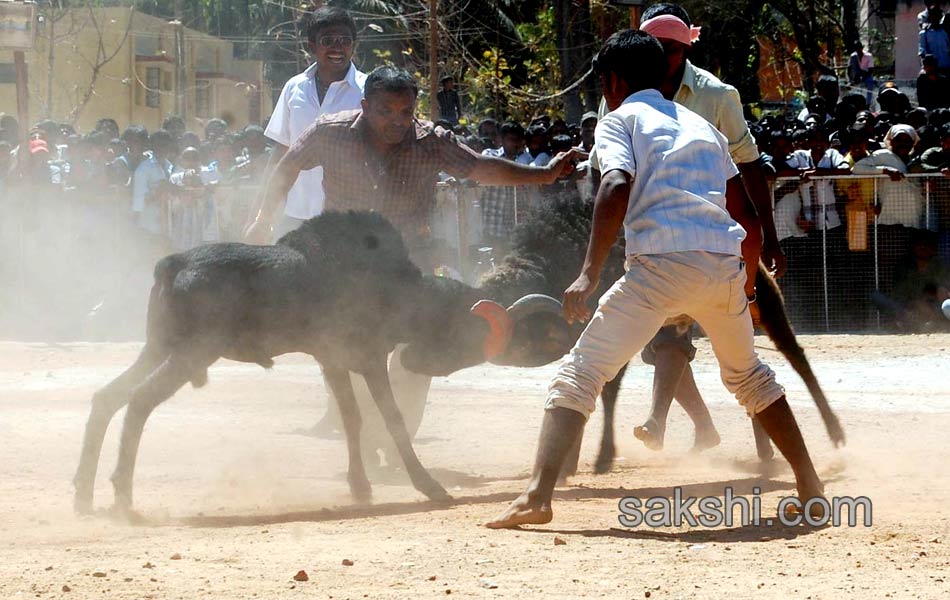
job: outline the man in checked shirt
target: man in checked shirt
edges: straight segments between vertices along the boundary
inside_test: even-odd
[[[373,71],[366,79],[362,109],[322,117],[294,144],[278,164],[268,183],[264,204],[247,232],[248,242],[268,243],[271,229],[282,209],[287,192],[301,171],[318,166],[323,166],[327,210],[360,209],[378,211],[402,232],[412,257],[423,269],[431,265],[426,253],[429,233],[429,216],[435,201],[435,188],[439,172],[444,171],[459,179],[466,178],[490,185],[526,185],[549,184],[571,171],[575,151],[558,154],[546,167],[539,168],[478,154],[461,145],[445,132],[415,118],[418,87],[413,77],[403,70],[385,66]]]

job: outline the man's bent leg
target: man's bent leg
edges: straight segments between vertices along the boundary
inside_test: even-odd
[[[664,317],[651,305],[650,274],[636,265],[604,295],[589,324],[559,369],[551,384],[535,463],[528,489],[497,518],[485,525],[490,528],[504,528],[527,524],[547,523],[552,519],[551,501],[557,478],[568,451],[582,431],[587,419],[596,407],[596,399],[606,381],[610,380],[651,337],[664,321]]]
[[[668,413],[680,381],[688,364],[688,358],[677,346],[670,344],[654,344],[656,338],[663,335],[663,331],[670,328],[675,329],[675,326],[667,326],[652,340],[654,372],[652,401],[650,414],[643,424],[634,428],[634,436],[641,441],[651,450],[662,450],[663,446]],[[647,361],[647,352],[643,351],[644,361]]]
[[[697,302],[691,313],[707,333],[719,363],[723,382],[734,395],[750,416],[755,416],[793,469],[800,498],[804,502],[813,497],[822,495],[822,486],[809,456],[799,429],[785,398],[784,389],[776,383],[773,371],[760,360],[754,349],[753,329],[744,292],[745,275],[737,259],[730,260],[722,257],[709,267],[710,271],[718,266],[720,284],[712,287],[705,302]]]
[[[674,397],[687,414],[694,424],[694,444],[691,450],[695,452],[700,452],[718,445],[721,440],[708,410],[696,384],[691,367],[687,363]]]
[[[536,460],[527,490],[513,502],[500,516],[485,525],[490,528],[508,528],[526,524],[544,524],[550,522],[553,517],[551,502],[561,466],[574,442],[581,437],[586,420],[584,415],[571,409],[555,407],[546,410],[542,426]]]

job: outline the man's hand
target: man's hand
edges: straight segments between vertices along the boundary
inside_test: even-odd
[[[585,322],[591,317],[592,312],[588,307],[586,303],[587,301],[597,288],[599,281],[597,278],[592,278],[583,272],[567,289],[564,294],[563,303],[563,315],[569,324],[576,322]]]
[[[572,174],[577,163],[582,160],[586,160],[589,154],[578,148],[574,148],[569,151],[558,153],[548,164],[545,168],[550,173],[550,179],[547,183],[553,183],[559,179]]]
[[[273,233],[273,227],[263,216],[259,215],[246,229],[244,235],[245,243],[255,245],[266,245],[270,244]]]
[[[893,181],[901,181],[905,177],[903,173],[896,169],[885,167],[882,171]]]
[[[782,277],[786,270],[786,258],[777,240],[770,241],[766,240],[763,245],[761,259],[768,271],[776,278]]]

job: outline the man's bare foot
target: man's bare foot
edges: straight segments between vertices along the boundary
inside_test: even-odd
[[[493,520],[485,523],[485,527],[493,529],[512,528],[527,524],[547,524],[554,518],[550,505],[543,505],[538,502],[530,500],[526,493],[516,498],[500,516]]]
[[[720,445],[721,439],[715,428],[714,428],[702,429],[703,430],[697,429],[695,433],[694,442],[690,452],[695,453],[699,453],[705,450]]]
[[[655,451],[659,451],[663,449],[665,432],[654,418],[650,418],[640,426],[634,428],[634,435],[638,440],[642,441],[647,448]]]

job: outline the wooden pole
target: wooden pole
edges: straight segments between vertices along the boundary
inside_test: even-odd
[[[17,107],[17,112],[21,136],[24,140],[28,138],[30,128],[29,117],[28,94],[28,74],[24,51],[16,50],[14,53]],[[28,157],[28,149],[24,155]]]
[[[440,110],[437,98],[439,86],[438,57],[439,49],[438,23],[437,20],[438,0],[429,0],[429,84],[430,104],[429,117],[433,122],[437,120],[440,114]]]
[[[638,30],[640,26],[642,10],[642,6],[631,6],[629,10],[630,16],[630,29]]]
[[[175,81],[176,85],[175,96],[175,113],[184,120],[186,120],[186,104],[185,89],[187,85],[185,55],[185,46],[183,22],[183,11],[182,0],[176,0],[175,5],[175,36],[176,44]]]

